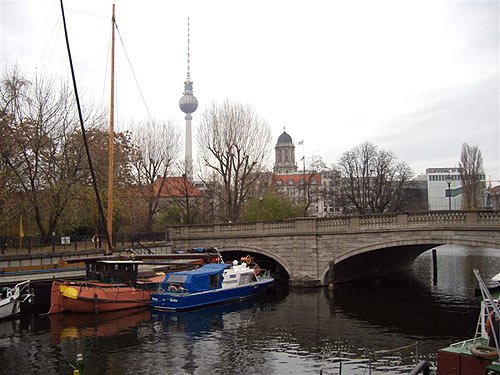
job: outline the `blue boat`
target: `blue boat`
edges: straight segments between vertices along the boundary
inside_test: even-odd
[[[216,263],[208,264],[194,270],[174,272],[167,274],[158,293],[153,293],[151,297],[151,307],[160,310],[186,310],[248,298],[262,291],[275,280],[267,274],[257,275],[255,268],[250,268],[246,262],[233,261],[233,264]]]

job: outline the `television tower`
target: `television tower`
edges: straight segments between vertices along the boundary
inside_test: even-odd
[[[186,126],[185,129],[185,173],[187,178],[192,179],[193,160],[192,157],[192,139],[191,122],[192,118],[191,114],[197,110],[198,102],[196,98],[193,94],[193,83],[190,76],[190,29],[189,18],[188,16],[187,43],[187,75],[186,80],[184,83],[184,93],[179,102],[180,110],[185,113]]]

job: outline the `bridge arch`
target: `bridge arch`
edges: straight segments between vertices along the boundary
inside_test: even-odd
[[[222,254],[222,256],[224,252],[249,252],[258,254],[263,255],[270,258],[284,268],[284,269],[288,275],[292,274],[290,266],[287,261],[277,254],[270,251],[266,249],[260,247],[244,245],[243,246],[237,245],[239,246],[222,246],[217,248]]]
[[[387,256],[383,257],[385,263],[388,259],[392,259],[388,263],[393,267],[395,272],[405,269],[410,268],[416,258],[424,252],[442,245],[458,245],[474,247],[480,247],[500,249],[500,244],[486,240],[458,239],[453,237],[445,238],[442,236],[430,236],[427,238],[407,238],[403,240],[380,242],[349,250],[331,260],[335,263],[335,272],[340,269],[342,272],[343,263],[347,262],[355,257],[362,257],[369,254],[376,256],[384,255],[383,251],[391,251]],[[325,284],[330,270],[329,264],[323,268],[320,274],[321,279]],[[373,269],[373,264],[370,265],[373,271],[377,272],[377,268]],[[371,274],[366,277],[372,277],[375,275]],[[339,282],[349,280],[336,280]]]

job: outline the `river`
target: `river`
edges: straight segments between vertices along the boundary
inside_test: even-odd
[[[336,285],[334,292],[327,289],[294,289],[279,284],[252,300],[183,313],[157,313],[144,309],[94,315],[84,314],[61,314],[49,317],[30,313],[9,321],[0,322],[0,374],[72,374],[77,353],[83,354],[86,375],[95,374],[349,374],[407,374],[419,358],[429,360],[435,368],[436,351],[450,343],[471,337],[474,333],[479,309],[479,299],[474,292],[477,285],[472,269],[478,268],[486,281],[499,272],[500,250],[444,246],[437,251],[437,278],[433,277],[431,252],[423,253],[415,262],[412,271],[381,279]]]

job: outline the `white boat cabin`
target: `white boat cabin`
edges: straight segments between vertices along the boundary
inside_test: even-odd
[[[223,275],[222,288],[235,288],[233,287],[254,283],[258,281],[254,270],[248,267],[246,263],[242,262],[240,265],[235,259],[231,268],[228,268],[223,271]]]

